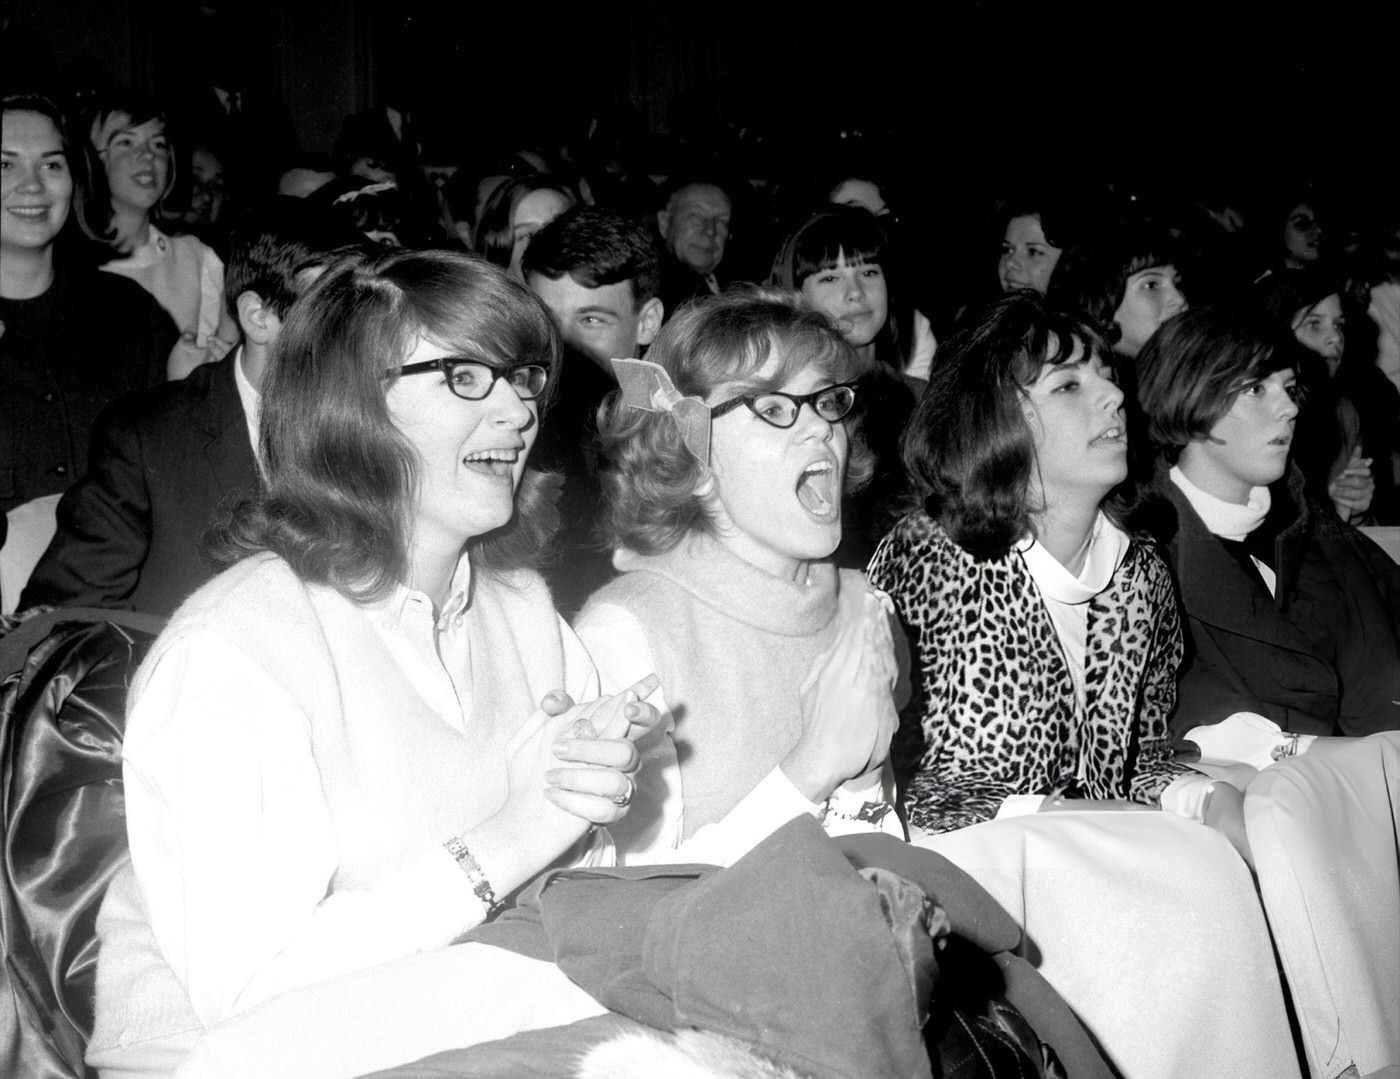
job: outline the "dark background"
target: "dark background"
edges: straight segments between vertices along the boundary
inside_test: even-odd
[[[429,119],[429,153],[453,162],[499,140],[539,142],[577,131],[592,110],[630,103],[651,130],[688,134],[721,120],[763,145],[773,160],[791,163],[791,148],[834,130],[888,131],[909,163],[945,179],[1048,168],[1144,176],[1221,168],[1246,177],[1276,167],[1330,169],[1390,159],[1397,136],[1397,5],[1346,3],[1291,9],[1281,5],[1133,3],[1065,7],[981,2],[915,4],[857,0],[842,5],[633,0],[583,0],[577,3],[458,3],[418,0],[6,0],[6,71],[47,65],[63,78],[133,86],[171,98],[207,75],[210,37],[242,36],[248,70],[289,105],[305,149],[329,150],[342,115],[375,104],[401,76]]]
[[[982,242],[979,225],[992,198],[1018,186],[1053,182],[1095,197],[1110,184],[1117,194],[1266,202],[1273,190],[1305,180],[1318,184],[1337,206],[1362,209],[1396,201],[1400,4],[1343,2],[1315,6],[1143,3],[1059,5],[985,2],[797,4],[639,0],[461,3],[418,0],[5,0],[5,83],[35,72],[70,87],[131,86],[175,102],[207,82],[220,54],[231,46],[249,77],[288,105],[304,150],[330,151],[343,116],[396,96],[409,100],[430,164],[480,164],[501,149],[580,140],[593,116],[631,114],[639,131],[672,136],[684,146],[718,148],[725,163],[747,178],[798,187],[842,146],[874,146],[901,187],[900,209],[927,251]],[[642,141],[644,171],[659,175],[674,166],[676,141]],[[768,235],[752,251],[756,266],[768,257]]]

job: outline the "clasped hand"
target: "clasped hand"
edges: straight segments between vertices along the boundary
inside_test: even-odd
[[[837,787],[856,777],[867,777],[883,765],[898,721],[892,693],[896,670],[889,617],[878,595],[864,591],[852,596],[842,595],[843,616],[833,644],[816,659],[800,690],[804,727],[801,739],[782,761],[782,770],[802,794],[813,802],[825,802]]]
[[[627,813],[634,788],[632,777],[640,765],[640,755],[633,741],[656,724],[660,716],[643,698],[656,689],[656,677],[651,675],[626,690],[577,706],[564,691],[551,692],[507,747],[508,792],[505,810],[539,838],[549,837],[560,854],[594,825],[612,824]]]

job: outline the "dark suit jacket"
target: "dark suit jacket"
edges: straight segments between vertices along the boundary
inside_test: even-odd
[[[1276,589],[1274,598],[1207,528],[1177,487],[1161,474],[1158,489],[1169,505],[1163,521],[1165,547],[1174,569],[1187,630],[1188,650],[1173,727],[1178,737],[1197,724],[1217,722],[1238,710],[1262,713],[1286,731],[1322,735],[1359,735],[1400,728],[1400,568],[1364,536],[1304,500],[1301,474],[1293,470],[1288,481],[1273,486],[1274,511],[1287,521],[1275,544]]]
[[[87,474],[65,494],[57,509],[58,529],[21,596],[21,607],[43,604],[117,607],[167,616],[215,571],[200,552],[201,540],[222,507],[257,489],[257,470],[234,377],[235,353],[222,362],[197,368],[189,377],[113,404],[100,415],[93,433]]]
[[[705,278],[667,252],[663,261],[659,294],[664,307],[664,318],[669,320],[680,307],[692,299],[708,297],[713,294]],[[722,289],[727,284],[727,280],[717,269],[715,276]]]

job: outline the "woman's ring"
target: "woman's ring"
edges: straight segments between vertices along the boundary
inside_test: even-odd
[[[614,804],[620,807],[626,807],[630,804],[635,792],[635,785],[631,776],[624,774],[623,777],[627,783],[627,789],[623,792],[614,795],[611,800]]]

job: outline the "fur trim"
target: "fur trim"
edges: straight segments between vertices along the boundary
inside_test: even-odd
[[[577,1079],[655,1079],[658,1075],[671,1079],[805,1079],[802,1075],[762,1056],[741,1041],[710,1032],[686,1029],[671,1036],[660,1032],[631,1032],[594,1047],[584,1057],[576,1074]]]

